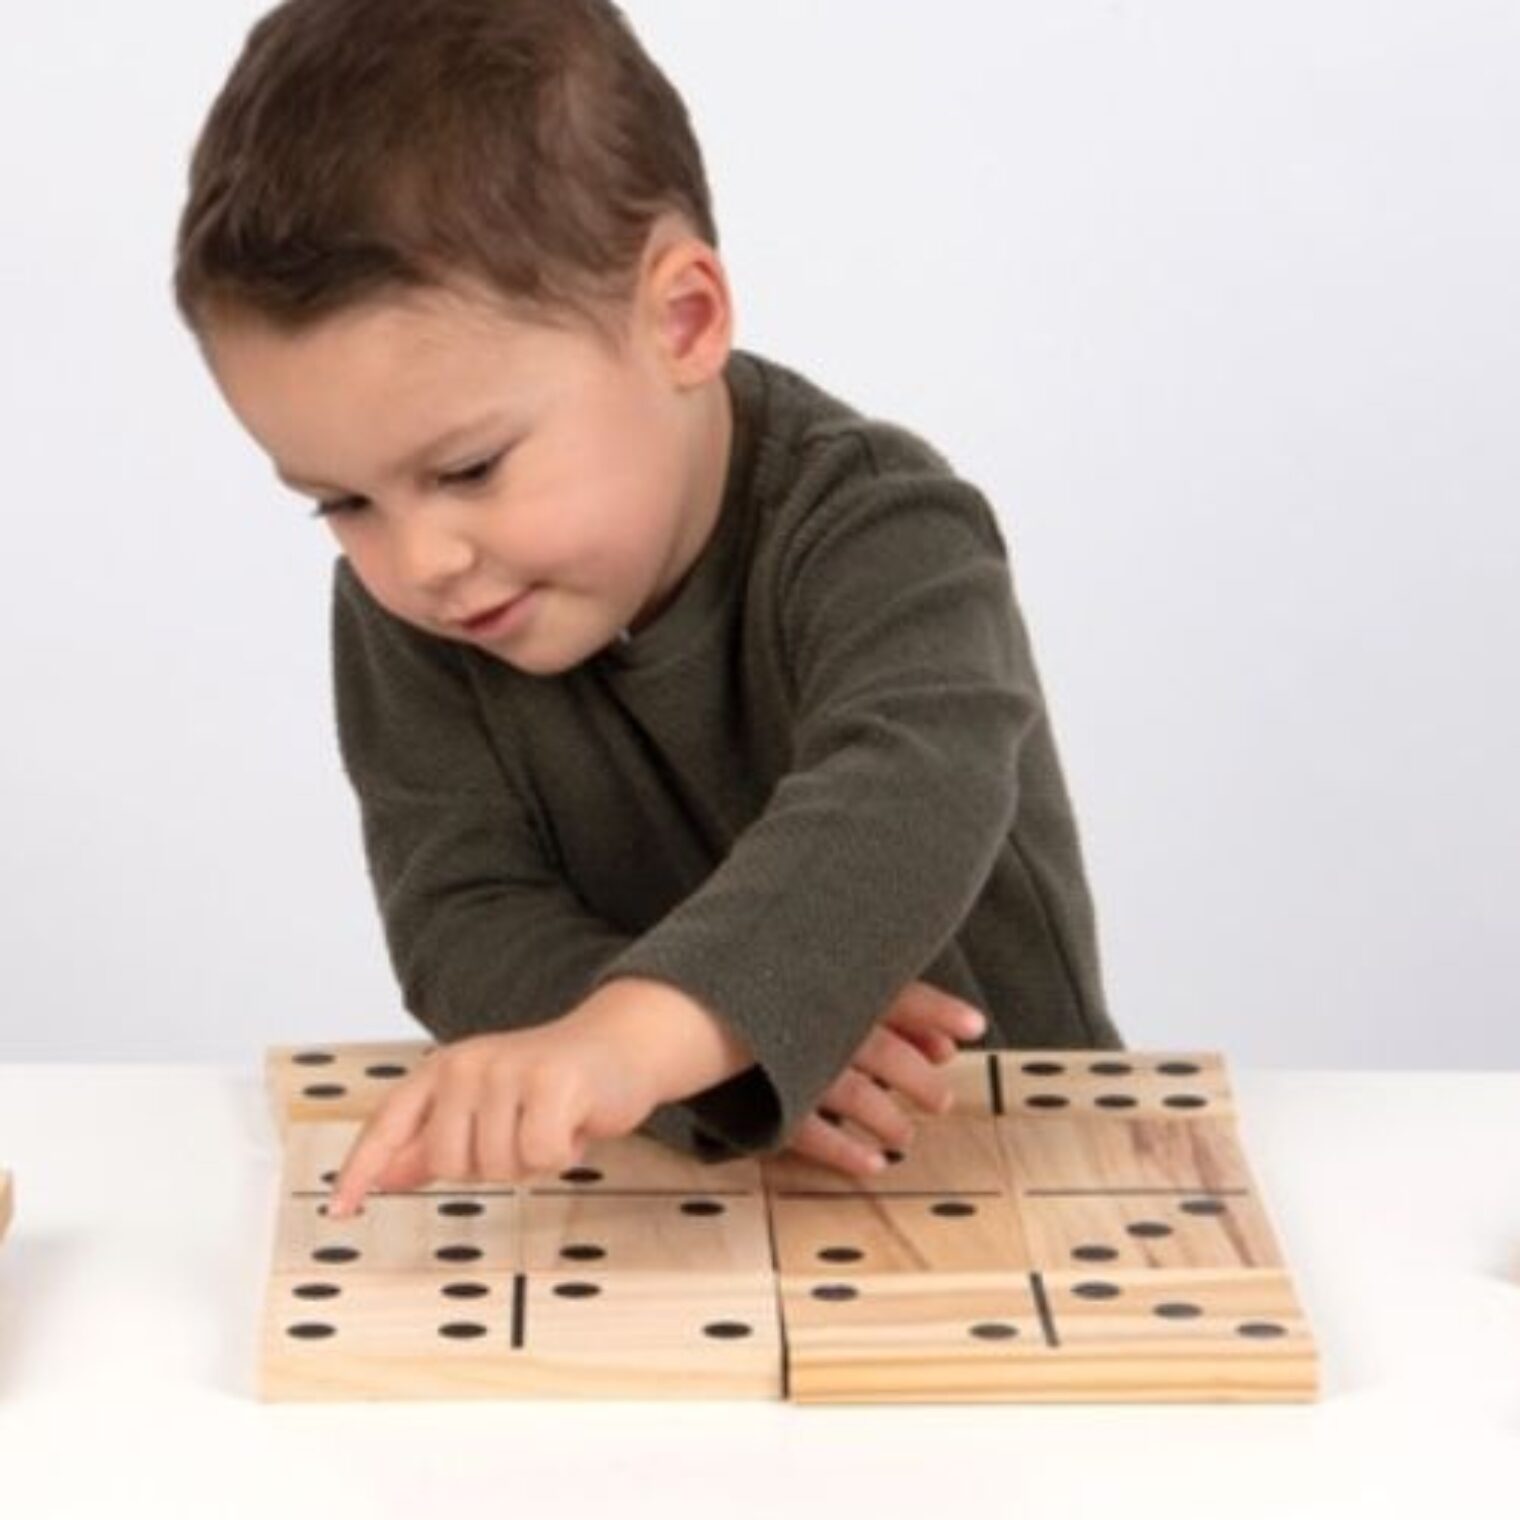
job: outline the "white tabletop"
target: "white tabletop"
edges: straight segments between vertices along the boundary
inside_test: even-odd
[[[28,1519],[83,1515],[316,1517],[533,1515],[761,1517],[972,1514],[1031,1517],[1361,1517],[1458,1512],[1484,1488],[1499,1514],[1513,1501],[1520,1458],[1520,1081],[1509,1074],[1232,1072],[1246,1149],[1321,1351],[1323,1397],[1310,1405],[1025,1405],[802,1406],[763,1402],[492,1401],[480,1403],[262,1404],[253,1395],[255,1345],[272,1228],[278,1150],[258,1072],[184,1067],[0,1066],[0,1166],[16,1174],[16,1218],[0,1256],[0,1512]]]

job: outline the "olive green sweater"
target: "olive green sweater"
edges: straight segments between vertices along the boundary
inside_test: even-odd
[[[558,677],[528,675],[474,647],[430,636],[382,610],[340,557],[334,580],[335,703],[341,754],[359,803],[367,859],[393,967],[410,1013],[441,1040],[541,1024],[569,1010],[604,980],[626,973],[673,983],[727,1022],[755,1054],[757,1065],[700,1095],[655,1110],[644,1130],[699,1157],[780,1149],[907,982],[921,978],[984,1009],[990,1046],[1115,1048],[1121,1043],[1105,1009],[1094,917],[1073,815],[998,525],[986,500],[929,445],[902,427],[861,415],[785,366],[738,349],[726,367],[736,425],[718,527],[670,602],[648,626]]]

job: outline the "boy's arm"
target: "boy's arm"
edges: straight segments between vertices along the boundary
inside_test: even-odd
[[[910,468],[858,476],[806,517],[785,550],[776,627],[795,696],[793,763],[761,813],[699,889],[600,969],[597,985],[623,974],[667,980],[727,1021],[753,1052],[774,1093],[775,1127],[746,1136],[747,1145],[768,1149],[812,1110],[892,999],[941,952],[973,906],[1009,833],[1017,804],[1020,747],[1045,710],[998,526],[981,493],[952,475]]]
[[[584,1001],[598,969],[633,940],[588,911],[548,862],[524,807],[519,803],[482,730],[464,674],[449,649],[377,610],[341,557],[335,564],[332,611],[334,694],[340,754],[358,800],[366,859],[390,959],[408,1010],[441,1041],[547,1023]],[[757,1073],[742,1073],[679,1105],[661,1105],[642,1128],[679,1148],[715,1154],[726,1150],[724,1115],[744,1110],[770,1090]]]

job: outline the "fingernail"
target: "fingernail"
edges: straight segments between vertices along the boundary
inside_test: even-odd
[[[986,1020],[983,1015],[976,1013],[967,1016],[962,1023],[963,1028],[970,1037],[977,1037],[984,1033],[986,1028]]]

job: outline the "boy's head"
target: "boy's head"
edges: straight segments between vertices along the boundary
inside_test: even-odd
[[[704,543],[720,500],[732,423],[723,371],[731,346],[733,314],[701,159],[684,106],[608,0],[288,0],[255,25],[197,143],[177,243],[175,298],[232,410],[290,482],[330,504],[325,514],[359,579],[393,613],[437,635],[481,644],[520,668],[545,675],[567,669],[659,610]],[[531,590],[516,613],[480,631],[458,623]]]

